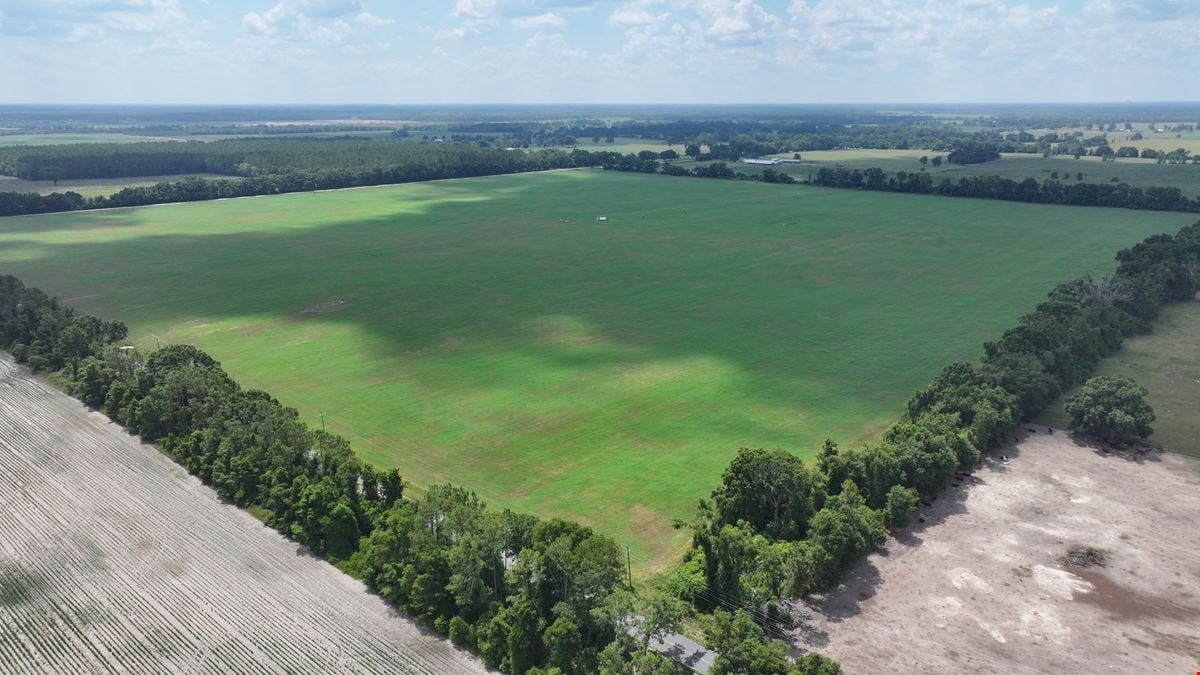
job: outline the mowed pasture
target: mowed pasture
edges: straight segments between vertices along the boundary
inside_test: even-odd
[[[300,410],[306,420],[350,437],[360,455],[382,466],[396,466],[419,487],[443,480],[466,485],[494,504],[593,524],[632,546],[645,571],[677,554],[687,541],[671,520],[690,517],[739,446],[781,447],[809,457],[827,437],[851,445],[872,438],[898,416],[907,398],[953,359],[971,358],[1057,283],[1079,274],[1109,272],[1116,250],[1195,220],[1190,215],[1051,206],[589,171],[556,172],[0,220],[0,268],[85,310],[126,321],[137,344],[190,342],[214,354],[244,385],[265,389]]]
[[[484,673],[481,662],[399,615],[365,587],[231,505],[220,503],[215,494],[153,447],[139,442],[118,426],[14,365],[10,356],[0,353],[0,580],[0,673],[274,673],[297,672],[380,673]]]
[[[1121,351],[1101,362],[1097,375],[1123,375],[1131,378],[1146,388],[1149,393],[1148,399],[1156,414],[1151,441],[1173,451],[1200,457],[1200,301],[1166,306],[1152,333],[1127,340]],[[1064,401],[1060,400],[1048,409],[1042,422],[1065,427],[1070,419],[1064,409]]]

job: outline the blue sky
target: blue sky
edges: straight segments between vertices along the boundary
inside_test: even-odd
[[[1068,2],[981,0],[448,0],[426,2],[359,0],[0,0],[0,102],[197,103],[377,102],[382,103],[535,102],[872,102],[1200,100],[1200,0],[1072,0]]]

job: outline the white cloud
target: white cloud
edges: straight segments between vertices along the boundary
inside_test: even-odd
[[[364,9],[363,4],[358,0],[305,0],[299,3],[302,12],[309,17],[329,19],[343,17],[347,15],[361,13]]]
[[[1200,17],[1200,0],[1125,0],[1121,2],[1113,2],[1109,0],[1095,0],[1087,5],[1087,10],[1094,14],[1107,15],[1130,21],[1159,22]]]
[[[151,33],[183,28],[190,22],[178,0],[114,0],[107,2],[91,2],[84,0],[4,0],[0,13],[0,35],[69,37],[73,35],[77,38],[112,33]]]
[[[458,39],[480,35],[487,28],[498,25],[500,19],[509,19],[512,25],[522,29],[533,30],[564,27],[567,21],[561,16],[561,11],[576,11],[589,9],[595,5],[595,0],[457,0],[449,17],[460,20],[457,26],[435,32],[436,37]]]
[[[457,0],[455,7],[451,14],[452,18],[483,19],[490,18],[496,9],[496,0]]]
[[[252,35],[264,38],[309,41],[326,45],[342,43],[351,34],[367,32],[395,22],[393,19],[381,17],[369,12],[359,0],[281,0],[262,13],[251,11],[242,16],[242,28]]]
[[[709,39],[728,46],[751,46],[760,44],[776,34],[783,26],[782,20],[752,0],[698,0],[692,4],[701,20],[704,32]]]
[[[511,19],[512,24],[519,28],[527,30],[536,30],[548,28],[560,28],[566,25],[565,19],[556,13],[550,12],[524,17],[518,17]]]
[[[394,92],[418,100],[745,100],[1000,100],[1200,97],[1200,80],[1179,76],[1200,67],[1200,53],[1192,48],[1200,31],[1200,0],[1082,0],[1086,5],[1045,0],[539,0],[440,0],[436,3],[385,3],[380,0],[259,0],[231,16],[226,4],[196,0],[0,0],[0,61],[4,66],[0,98],[38,100],[44,90],[63,89],[62,97],[111,97],[128,90],[131,100],[160,95],[176,81],[209,79],[220,85],[195,94],[217,100],[220,96],[306,98],[330,100],[348,91],[360,101]],[[129,72],[128,84],[90,85],[90,78],[104,83],[104,72]],[[403,78],[404,87],[379,88],[389,78]]]
[[[278,32],[280,25],[286,20],[290,18],[290,10],[285,2],[279,2],[264,13],[248,12],[243,16],[242,24],[245,29],[253,33],[261,35],[272,35]]]
[[[655,15],[639,7],[618,7],[608,16],[607,21],[610,25],[626,27],[641,26],[648,26],[662,23],[669,19],[671,13],[665,12]]]

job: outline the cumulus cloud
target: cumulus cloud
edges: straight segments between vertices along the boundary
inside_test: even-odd
[[[1087,5],[1087,10],[1094,15],[1105,15],[1133,21],[1158,22],[1200,17],[1200,0],[1125,0],[1121,2],[1114,2],[1110,0],[1095,0]]]
[[[700,20],[704,33],[710,40],[729,46],[752,46],[761,44],[777,34],[784,25],[781,19],[752,0],[696,0],[692,5]]]
[[[369,12],[359,0],[282,0],[263,12],[249,12],[242,16],[242,28],[254,36],[283,39],[310,40],[322,44],[340,43],[350,34],[369,31],[395,21]]]
[[[566,25],[565,19],[552,11],[537,15],[518,17],[511,19],[512,24],[519,28],[530,30],[536,30],[548,28],[560,28]]]
[[[178,0],[116,0],[109,2],[90,2],[86,0],[5,0],[0,10],[0,34],[17,36],[82,37],[107,33],[152,33],[179,29],[190,23]]]
[[[498,25],[502,19],[508,19],[512,26],[529,30],[560,28],[567,24],[562,12],[578,11],[590,9],[596,5],[595,0],[457,0],[449,16],[460,21],[456,26],[435,31],[436,37],[456,39],[481,35],[487,29]]]
[[[455,18],[476,19],[485,19],[491,17],[496,9],[496,0],[457,0],[454,8],[450,15]]]
[[[670,18],[670,12],[665,12],[655,15],[640,7],[618,7],[608,16],[607,21],[610,25],[626,27],[655,25],[664,22]]]
[[[384,3],[380,0],[260,0],[230,17],[206,0],[0,0],[0,56],[13,63],[19,46],[29,81],[47,82],[63,76],[49,69],[50,60],[112,62],[114,71],[123,69],[116,56],[148,49],[192,52],[183,68],[227,72],[230,62],[270,64],[283,74],[301,64],[340,64],[336,83],[319,84],[334,95],[370,72],[402,73],[415,86],[467,87],[472,92],[537,100],[552,96],[639,99],[723,97],[762,100],[808,96],[855,99],[969,98],[982,99],[1200,97],[1194,78],[1179,77],[1200,64],[1194,45],[1200,26],[1200,0],[1082,0],[1084,5],[1046,0],[577,0],[439,0],[427,3]],[[1123,73],[1121,92],[1090,76],[1101,70]],[[584,71],[605,74],[587,88],[579,85]],[[463,40],[439,55],[437,38]],[[575,73],[555,80],[562,64],[575,64]],[[356,68],[353,55],[373,54]],[[596,67],[582,70],[575,61],[584,60]],[[247,68],[246,82],[260,75]]]

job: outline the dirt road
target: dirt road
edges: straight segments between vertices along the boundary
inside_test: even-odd
[[[359,583],[305,552],[239,509],[219,502],[213,493],[151,446],[140,443],[106,418],[15,368],[9,355],[0,353],[0,672],[25,673],[274,673],[291,672],[486,673],[482,663],[401,617]]]

